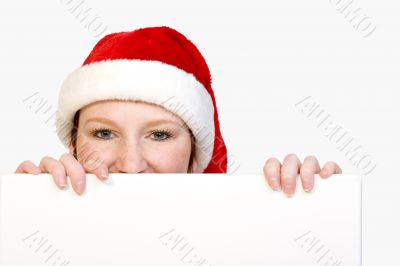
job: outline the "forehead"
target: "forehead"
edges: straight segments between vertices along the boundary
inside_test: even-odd
[[[90,104],[84,107],[80,111],[80,118],[82,122],[83,122],[94,117],[102,117],[111,120],[115,121],[126,122],[127,120],[140,122],[141,121],[148,122],[154,120],[168,120],[172,122],[180,124],[184,124],[182,119],[177,116],[171,112],[160,106],[150,103],[140,101],[124,100],[105,100],[103,101],[98,101]]]

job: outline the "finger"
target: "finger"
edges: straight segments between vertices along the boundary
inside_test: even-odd
[[[36,166],[33,162],[29,161],[24,161],[19,165],[15,171],[15,173],[21,173],[36,174],[40,174],[41,172],[40,168]]]
[[[108,168],[104,161],[99,151],[94,151],[88,155],[82,162],[82,164],[86,172],[95,174],[100,180],[106,180],[108,177]]]
[[[80,195],[84,192],[86,184],[86,178],[85,171],[83,167],[75,158],[72,154],[66,153],[60,157],[59,161],[64,165],[66,172],[69,177],[70,178],[72,187],[76,193]]]
[[[300,169],[300,175],[302,183],[303,189],[308,192],[311,191],[314,186],[314,184],[315,174],[320,172],[320,167],[317,159],[313,156],[307,156],[304,160],[302,165]]]
[[[279,190],[280,186],[280,174],[281,164],[278,159],[274,158],[269,158],[266,162],[263,168],[264,176],[266,179],[268,183],[273,190]]]
[[[300,165],[300,161],[296,155],[294,154],[290,154],[285,157],[281,169],[281,180],[282,188],[285,194],[290,197],[294,194],[296,186],[296,178],[299,172]]]
[[[43,158],[42,159],[39,165],[40,170],[45,173],[50,173],[52,176],[54,181],[58,187],[62,189],[66,187],[67,186],[66,179],[66,174],[65,169],[61,162],[53,158],[47,156]]]
[[[341,168],[334,162],[330,161],[328,161],[323,167],[320,173],[319,173],[322,178],[327,178],[334,174],[341,174],[342,172]]]

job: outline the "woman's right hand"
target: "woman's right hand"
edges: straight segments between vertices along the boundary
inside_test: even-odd
[[[64,189],[68,186],[67,177],[69,177],[73,188],[76,193],[80,195],[84,192],[86,184],[86,173],[91,173],[96,175],[101,180],[106,180],[108,177],[108,167],[103,163],[97,164],[93,161],[89,160],[83,165],[75,159],[73,155],[69,153],[65,153],[57,160],[48,156],[42,158],[38,167],[33,162],[28,160],[21,163],[16,170],[15,173],[24,173],[31,174],[50,173],[52,176],[55,183],[60,189]]]

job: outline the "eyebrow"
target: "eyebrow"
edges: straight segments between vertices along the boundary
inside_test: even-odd
[[[88,124],[90,122],[99,122],[111,125],[117,127],[118,127],[118,124],[115,122],[113,120],[102,117],[93,117],[95,118],[91,118],[85,121],[84,125]],[[150,127],[152,127],[161,124],[168,124],[166,123],[173,124],[177,124],[180,126],[181,126],[181,122],[180,124],[179,122],[167,119],[156,119],[158,120],[153,120],[146,123],[145,126]]]
[[[180,125],[182,124],[177,121],[170,120],[166,119],[159,119],[157,120],[153,120],[146,123],[147,128],[148,127],[152,127],[160,124],[176,124],[180,126],[182,126]]]
[[[90,122],[100,122],[106,124],[112,125],[116,127],[119,125],[112,120],[106,118],[100,117],[93,117],[95,118],[91,118],[85,121],[84,125],[88,124]]]

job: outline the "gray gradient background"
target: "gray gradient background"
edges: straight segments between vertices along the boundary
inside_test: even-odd
[[[81,5],[90,9],[89,17],[100,16],[96,21],[107,27],[105,33],[131,30],[139,27],[168,25],[183,33],[196,44],[208,62],[213,78],[213,83],[220,115],[221,129],[229,150],[240,167],[236,173],[261,173],[264,161],[272,155],[282,159],[284,155],[294,152],[302,158],[310,154],[316,155],[322,163],[330,159],[338,162],[346,174],[363,174],[323,134],[312,122],[295,107],[296,103],[308,96],[316,100],[337,123],[350,132],[353,137],[374,160],[378,167],[364,178],[364,265],[400,265],[398,254],[400,234],[400,181],[398,172],[399,158],[399,108],[400,33],[399,2],[394,0],[368,1],[353,1],[352,8],[361,8],[360,14],[368,14],[377,30],[366,38],[336,8],[334,1],[235,1],[204,1],[192,3],[185,1],[116,1],[102,3],[87,0]],[[20,162],[29,159],[37,163],[46,154],[57,158],[66,151],[58,140],[51,122],[45,123],[49,116],[34,112],[23,100],[37,91],[55,111],[59,86],[66,75],[81,64],[99,38],[94,31],[86,28],[69,9],[68,0],[56,1],[5,1],[0,10],[0,71],[1,75],[0,118],[1,132],[0,145],[0,173],[12,173]]]

